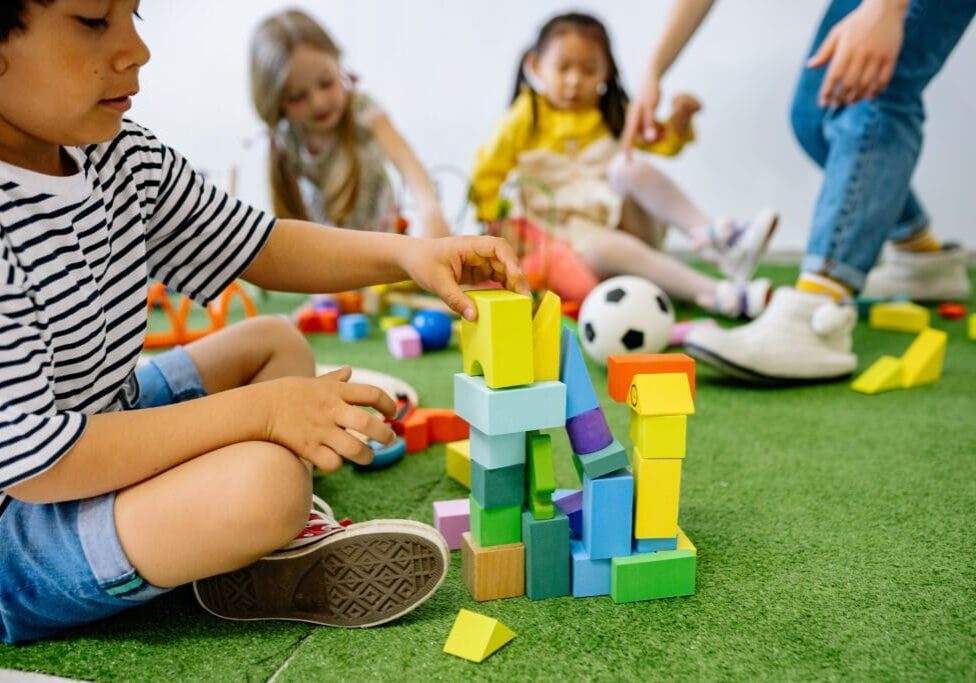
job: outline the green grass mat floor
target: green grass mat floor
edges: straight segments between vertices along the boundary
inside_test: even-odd
[[[681,524],[699,548],[696,596],[615,606],[608,597],[530,601],[525,598],[474,604],[462,583],[458,552],[442,590],[408,617],[379,629],[344,631],[297,623],[219,621],[197,607],[190,591],[184,588],[123,615],[56,639],[18,647],[0,646],[0,667],[101,680],[323,680],[456,680],[841,679],[973,680],[976,674],[976,343],[966,339],[964,321],[948,322],[933,314],[933,324],[950,333],[944,375],[936,385],[875,396],[857,395],[845,383],[765,391],[732,383],[700,365],[696,415],[689,420],[688,455],[684,465]],[[444,476],[444,446],[435,446],[385,471],[358,474],[350,467],[317,482],[317,490],[340,514],[363,520],[378,517],[408,517],[430,522],[432,501],[464,496],[466,490]],[[313,339],[319,362],[361,364],[398,375],[418,388],[424,406],[451,406],[452,374],[460,369],[460,353],[447,351],[398,362],[387,353],[380,333],[350,345],[330,336]],[[465,607],[500,619],[519,636],[480,666],[450,656],[440,651],[459,608]],[[913,338],[910,334],[870,330],[862,322],[855,333],[862,370],[882,354],[900,355]],[[576,485],[565,435],[556,431],[558,481],[563,486]],[[627,409],[606,399],[603,403],[615,434],[628,442]],[[258,304],[266,312],[288,312],[301,298],[276,294]],[[783,284],[794,278],[796,269],[769,267],[763,272]],[[605,373],[590,367],[599,394],[606,396]],[[699,314],[691,309],[679,310],[683,319]]]

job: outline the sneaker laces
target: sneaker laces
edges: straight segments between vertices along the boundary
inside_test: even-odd
[[[343,530],[345,526],[336,520],[332,508],[321,498],[313,493],[312,500],[312,507],[304,528],[291,542],[276,551],[280,552],[289,551],[309,545]]]

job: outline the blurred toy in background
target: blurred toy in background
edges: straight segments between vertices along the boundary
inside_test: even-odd
[[[159,282],[150,284],[147,296],[147,310],[151,313],[154,308],[160,308],[170,322],[170,329],[162,332],[147,332],[144,344],[144,349],[156,349],[185,344],[201,338],[226,326],[227,318],[232,302],[235,297],[241,301],[245,317],[257,316],[257,310],[252,300],[245,290],[236,282],[232,283],[213,301],[205,308],[208,318],[209,326],[192,330],[189,326],[189,318],[193,305],[190,299],[184,296],[180,300],[178,308],[174,308],[165,285]]]

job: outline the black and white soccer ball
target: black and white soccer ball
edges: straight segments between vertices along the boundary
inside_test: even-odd
[[[601,365],[606,365],[608,356],[635,353],[656,353],[662,351],[668,344],[674,322],[674,310],[668,297],[659,287],[647,280],[636,276],[618,276],[602,282],[589,293],[582,304],[578,320],[582,346],[589,356]]]

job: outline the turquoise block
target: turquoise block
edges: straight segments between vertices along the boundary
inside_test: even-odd
[[[454,381],[454,404],[456,414],[469,423],[471,427],[489,435],[506,434],[565,426],[566,387],[562,382],[548,381],[515,387],[493,390],[486,385],[483,377],[456,373]]]
[[[628,467],[629,461],[625,448],[615,438],[609,445],[602,449],[593,453],[576,455],[581,471],[592,479],[596,479],[612,472]]]
[[[525,483],[525,467],[521,464],[515,464],[498,468],[487,468],[475,461],[471,461],[471,494],[483,508],[489,508],[521,505],[524,499]]]
[[[570,552],[569,521],[565,514],[558,511],[552,519],[543,520],[535,519],[530,511],[522,512],[522,541],[525,545],[525,569],[526,595],[529,599],[538,600],[570,594]]]
[[[634,545],[634,552],[640,554],[660,551],[665,550],[677,550],[677,536],[672,537],[640,539],[636,539]]]
[[[568,327],[564,325],[561,334],[560,357],[560,380],[567,386],[566,413],[566,420],[598,407],[600,405],[594,389],[575,333]]]
[[[526,438],[524,433],[518,432],[509,434],[489,435],[472,427],[469,434],[469,450],[471,461],[476,462],[486,468],[491,469],[514,465],[524,465],[526,461]]]
[[[611,559],[600,559],[594,560],[589,557],[582,542],[578,540],[572,540],[571,545],[572,582],[571,587],[573,597],[586,597],[604,595],[609,595],[611,586]]]
[[[583,481],[583,543],[588,556],[592,559],[602,559],[631,555],[631,548],[633,521],[634,479],[629,470],[624,469],[597,479],[592,479],[584,474]]]

